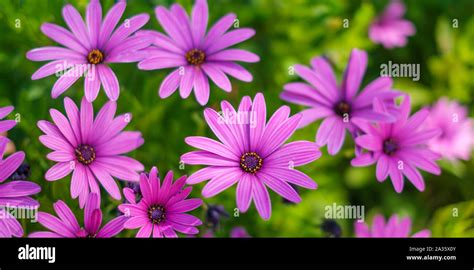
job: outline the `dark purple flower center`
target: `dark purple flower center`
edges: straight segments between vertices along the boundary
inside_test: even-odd
[[[98,64],[102,63],[104,59],[104,55],[101,51],[97,49],[94,49],[88,54],[87,59],[90,64]]]
[[[383,146],[383,152],[388,155],[392,155],[398,150],[398,146],[396,142],[392,139],[388,139],[384,141]]]
[[[336,113],[337,114],[342,117],[348,117],[351,111],[351,107],[350,104],[344,101],[341,101],[336,105],[334,109]]]
[[[85,165],[88,165],[92,163],[96,158],[96,154],[94,148],[89,145],[84,144],[80,144],[75,150],[75,153],[77,160],[81,163]]]
[[[158,224],[164,220],[166,216],[165,214],[165,210],[162,206],[158,205],[152,205],[148,210],[148,215],[153,224]]]
[[[250,152],[243,154],[240,161],[240,168],[246,172],[255,174],[258,170],[260,170],[262,166],[263,160],[257,153],[253,152]]]
[[[200,65],[204,63],[206,57],[205,53],[201,50],[197,49],[192,49],[187,52],[185,57],[186,57],[187,62],[192,65]]]

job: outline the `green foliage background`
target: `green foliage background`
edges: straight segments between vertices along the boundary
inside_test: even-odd
[[[236,105],[244,95],[254,96],[259,90],[265,94],[268,110],[272,112],[285,103],[278,97],[284,84],[297,79],[288,72],[290,66],[297,63],[308,65],[311,58],[318,55],[326,55],[334,64],[339,77],[343,73],[351,48],[368,50],[369,64],[363,85],[378,77],[381,63],[416,63],[421,65],[421,80],[414,82],[408,78],[395,78],[395,87],[412,95],[414,110],[432,103],[443,95],[459,101],[468,107],[472,117],[474,86],[473,76],[474,54],[472,47],[474,40],[474,5],[472,0],[449,1],[437,0],[407,1],[407,16],[415,25],[418,31],[405,48],[387,50],[369,40],[367,34],[369,24],[384,7],[387,1],[319,0],[209,0],[210,22],[214,22],[228,12],[236,12],[241,26],[256,29],[256,36],[237,47],[256,52],[262,58],[258,64],[244,64],[254,76],[254,82],[248,83],[232,80],[233,90],[228,94],[212,86],[209,106],[217,108],[221,100],[225,99]],[[281,203],[281,198],[272,194],[273,211],[271,221],[262,221],[253,207],[245,214],[225,220],[217,236],[227,236],[233,226],[244,226],[253,237],[320,237],[325,235],[318,226],[324,218],[324,207],[333,203],[364,205],[368,222],[376,212],[387,217],[394,213],[410,216],[414,221],[414,231],[429,227],[435,237],[474,237],[474,160],[457,164],[442,161],[443,171],[441,177],[424,174],[427,189],[421,193],[408,182],[402,194],[396,194],[389,180],[381,184],[376,181],[374,167],[352,168],[349,163],[353,155],[353,144],[346,138],[345,147],[338,156],[329,156],[324,147],[322,159],[300,168],[318,183],[319,188],[313,191],[301,190],[303,202],[297,206]],[[34,82],[29,77],[43,64],[29,61],[24,56],[29,49],[56,44],[41,33],[40,26],[44,21],[66,26],[61,15],[61,7],[70,1],[83,15],[88,1],[18,0],[1,0],[0,17],[0,106],[15,105],[15,111],[10,117],[21,114],[21,122],[8,134],[18,149],[27,152],[27,161],[32,167],[31,180],[42,185],[42,192],[36,197],[41,203],[41,211],[52,212],[52,203],[62,199],[73,209],[79,219],[83,216],[77,201],[70,198],[69,178],[54,182],[46,182],[43,175],[53,163],[45,158],[48,150],[37,141],[41,133],[36,124],[39,119],[50,120],[49,109],[54,108],[64,111],[62,99],[66,94],[78,103],[83,95],[83,80],[79,81],[60,98],[53,100],[49,94],[57,77],[51,76]],[[194,135],[213,136],[203,120],[202,109],[193,97],[183,101],[177,93],[164,101],[157,96],[158,87],[168,71],[139,71],[135,64],[112,65],[120,81],[121,93],[118,102],[118,113],[131,112],[134,117],[128,129],[142,131],[146,144],[129,155],[143,162],[148,170],[156,164],[161,172],[173,170],[176,175],[190,174],[197,170],[198,166],[186,166],[183,171],[179,167],[179,156],[192,149],[183,142],[185,137]],[[154,7],[158,5],[170,6],[174,0],[133,0],[128,3],[123,19],[145,12],[152,16],[145,29],[161,29],[153,13]],[[235,207],[235,188],[231,188],[205,203],[223,204],[232,215]],[[117,215],[116,207],[119,203],[103,193],[104,220],[107,221]],[[296,132],[291,140],[314,140],[317,123]],[[345,237],[353,236],[353,220],[339,220]],[[40,225],[23,221],[26,234],[43,229]],[[94,104],[96,111],[107,101],[102,90]],[[177,0],[189,11],[194,3],[190,0]],[[112,7],[114,0],[102,1],[104,11]],[[193,196],[199,196],[203,185],[194,187]],[[193,212],[204,219],[204,208]],[[342,28],[343,19],[349,19],[349,28]],[[124,231],[120,236],[133,236],[136,232]],[[458,28],[452,28],[453,19],[458,19]],[[303,108],[291,105],[294,114]]]

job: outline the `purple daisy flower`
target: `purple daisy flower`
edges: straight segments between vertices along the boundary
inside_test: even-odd
[[[3,157],[6,146],[9,140],[4,137],[0,137],[0,238],[5,237],[19,237],[23,236],[23,230],[19,222],[6,210],[9,208],[16,208],[35,209],[39,206],[38,202],[29,196],[39,193],[41,191],[41,187],[37,184],[29,181],[11,181],[5,182],[10,176],[14,174],[21,165],[25,158],[24,152],[20,151],[10,155],[10,156],[5,159]]]
[[[387,49],[391,49],[397,47],[403,47],[407,44],[409,36],[413,36],[416,31],[414,25],[409,21],[402,18],[405,13],[405,5],[400,1],[396,0],[392,0],[380,16],[373,22],[369,28],[369,37],[374,43],[381,44]]]
[[[429,141],[429,148],[435,152],[441,155],[445,158],[454,162],[459,159],[465,160],[469,159],[474,146],[474,121],[468,117],[467,109],[454,101],[450,101],[446,98],[441,98],[434,106],[430,108],[430,114],[426,122],[426,128],[437,128],[441,130],[441,135]]]
[[[154,39],[153,46],[145,50],[147,58],[139,63],[139,69],[150,70],[169,68],[176,69],[166,77],[159,88],[159,94],[160,98],[166,98],[175,92],[179,86],[181,98],[188,98],[193,88],[197,100],[202,106],[208,102],[210,93],[209,78],[220,88],[227,92],[231,91],[232,87],[227,75],[246,82],[252,81],[253,77],[247,70],[233,62],[259,62],[259,56],[244,50],[228,48],[252,37],[255,33],[254,29],[242,28],[225,33],[234,23],[236,15],[231,13],[222,18],[206,33],[208,22],[208,6],[206,0],[196,0],[190,19],[181,5],[175,3],[168,11],[164,6],[159,6],[155,9],[156,17],[168,35],[153,31],[145,31]]]
[[[162,238],[160,237],[172,238],[177,237],[177,231],[186,234],[196,234],[200,231],[195,227],[202,225],[202,221],[191,215],[185,213],[196,209],[202,205],[202,200],[194,198],[190,199],[186,199],[190,194],[192,187],[183,188],[186,182],[186,176],[181,177],[173,182],[173,172],[169,171],[164,178],[163,184],[158,177],[158,171],[156,167],[153,167],[148,176],[143,172],[140,177],[140,188],[142,195],[142,199],[137,203],[127,203],[119,205],[119,210],[129,218],[123,227],[130,229],[140,229],[135,237],[146,238],[152,236],[154,238]]]
[[[14,108],[13,106],[6,106],[8,107],[4,107],[0,108],[0,134],[1,133],[5,132],[11,129],[16,125],[16,121],[12,120],[1,120],[2,119],[4,118],[12,112]]]
[[[80,226],[76,218],[71,210],[63,201],[58,200],[53,206],[58,218],[48,213],[42,212],[38,212],[38,222],[51,231],[41,231],[30,234],[29,237],[36,238],[110,238],[115,236],[121,232],[124,228],[123,226],[128,217],[122,215],[113,219],[101,228],[103,215],[100,206],[100,200],[96,193],[90,193],[87,200],[84,211],[84,227]]]
[[[64,7],[62,13],[67,26],[71,31],[57,25],[45,22],[41,27],[42,32],[47,36],[64,47],[49,46],[30,50],[26,55],[29,60],[36,61],[52,61],[38,69],[32,76],[33,81],[54,74],[62,73],[63,75],[57,80],[52,89],[52,97],[56,98],[63,93],[81,77],[84,76],[84,89],[86,98],[90,102],[95,100],[102,85],[109,99],[114,101],[118,99],[120,90],[118,79],[108,64],[119,63],[136,62],[141,60],[141,54],[135,52],[150,45],[151,40],[143,36],[131,36],[148,22],[149,14],[141,14],[128,19],[121,25],[115,29],[126,7],[126,1],[120,1],[113,6],[102,21],[102,9],[99,0],[91,0],[87,8],[85,24],[76,8],[69,4]]]
[[[252,102],[251,98],[247,96],[243,97],[237,112],[228,101],[221,102],[222,115],[210,108],[204,109],[204,116],[208,125],[220,141],[198,136],[185,138],[186,143],[201,150],[186,153],[180,158],[185,164],[209,166],[198,171],[189,177],[187,181],[188,184],[195,184],[211,179],[202,190],[202,195],[207,198],[214,196],[237,183],[237,206],[241,212],[247,212],[253,199],[257,210],[261,217],[267,220],[271,217],[271,203],[267,186],[281,196],[295,203],[301,202],[301,197],[289,183],[309,189],[316,189],[317,185],[310,177],[294,168],[312,162],[321,156],[318,146],[314,143],[306,141],[297,141],[285,144],[286,140],[294,133],[302,117],[300,113],[289,118],[290,111],[289,107],[283,106],[276,111],[267,123],[266,118],[266,106],[263,94],[258,93]]]
[[[99,181],[108,193],[117,200],[122,197],[118,186],[113,177],[128,181],[139,181],[139,172],[144,170],[143,165],[134,159],[121,155],[136,149],[144,143],[141,132],[123,131],[131,120],[131,115],[127,113],[114,118],[116,110],[116,103],[112,101],[107,102],[102,108],[94,119],[93,105],[83,97],[80,110],[71,99],[65,97],[64,102],[67,117],[54,108],[49,111],[54,123],[42,120],[38,122],[38,127],[46,134],[39,137],[40,142],[53,151],[47,155],[47,159],[58,162],[46,172],[45,178],[49,181],[54,181],[64,178],[72,172],[71,185],[70,189],[72,198],[78,198],[82,209],[90,191],[97,193],[100,199],[100,191],[97,181]]]
[[[396,214],[391,216],[386,224],[383,215],[378,215],[374,216],[372,224],[372,228],[369,228],[368,224],[356,221],[354,224],[355,233],[356,237],[361,238],[405,238],[410,237],[411,230],[412,228],[412,223],[410,217],[400,218]],[[430,230],[425,229],[414,234],[411,237],[418,238],[427,238],[431,236]]]
[[[399,193],[403,190],[404,182],[404,175],[418,190],[423,191],[425,187],[424,179],[418,169],[437,175],[441,173],[440,167],[434,162],[440,158],[440,156],[427,148],[427,144],[429,140],[439,135],[440,129],[425,129],[421,127],[423,123],[429,115],[428,109],[422,109],[410,117],[410,99],[407,94],[401,103],[399,117],[395,123],[380,123],[373,125],[367,122],[361,122],[357,124],[365,134],[360,136],[355,139],[357,145],[368,151],[351,160],[351,164],[356,167],[363,166],[368,166],[377,163],[376,168],[376,177],[379,182],[383,182],[389,175],[395,190]],[[381,112],[386,111],[384,104],[379,100],[374,100],[374,109]]]
[[[328,145],[328,154],[335,155],[341,150],[345,138],[346,128],[354,137],[358,130],[353,120],[360,119],[372,121],[394,121],[393,110],[388,113],[382,113],[374,112],[372,105],[374,98],[379,98],[389,103],[393,103],[393,99],[400,94],[392,89],[392,79],[387,77],[380,77],[369,84],[358,94],[359,90],[367,65],[367,53],[357,49],[353,49],[340,87],[337,84],[336,77],[328,61],[323,57],[314,57],[311,62],[312,69],[302,65],[295,65],[295,72],[308,83],[295,82],[286,84],[280,96],[283,100],[297,104],[312,107],[301,112],[303,116],[298,128],[302,128],[317,120],[324,118],[317,132],[316,141],[320,146]]]

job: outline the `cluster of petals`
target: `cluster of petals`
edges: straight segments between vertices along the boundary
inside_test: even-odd
[[[199,149],[182,155],[181,160],[186,164],[207,166],[193,174],[187,179],[188,184],[196,184],[204,181],[211,180],[203,187],[202,194],[206,198],[214,196],[236,184],[236,192],[237,206],[241,212],[246,212],[253,201],[258,212],[263,219],[269,219],[271,215],[271,201],[267,187],[291,202],[298,203],[302,200],[292,185],[298,186],[309,189],[316,189],[317,185],[310,177],[295,168],[312,162],[322,156],[316,143],[305,141],[296,141],[286,144],[284,143],[293,135],[303,115],[299,114],[289,117],[290,109],[286,106],[280,107],[270,118],[267,123],[267,113],[265,101],[263,94],[258,93],[253,100],[247,96],[243,98],[237,110],[226,100],[221,103],[221,114],[210,108],[204,109],[204,116],[208,125],[219,141],[205,137],[195,136],[186,138],[185,142],[189,145]]]
[[[378,215],[374,216],[371,228],[367,223],[363,222],[356,221],[354,224],[355,233],[356,237],[363,238],[405,238],[410,237],[412,227],[412,220],[408,217],[401,218],[395,214],[390,217],[387,223],[382,215]],[[431,236],[431,232],[426,229],[413,234],[411,237],[418,238],[426,238]]]
[[[34,199],[31,196],[41,192],[41,187],[37,184],[30,181],[16,180],[14,181],[9,179],[21,165],[25,158],[25,153],[21,151],[12,154],[5,158],[4,157],[4,153],[9,140],[4,137],[0,137],[0,238],[9,237],[20,237],[24,234],[23,229],[17,219],[8,211],[11,209],[20,209],[22,208],[33,211],[39,207],[39,203]]]
[[[252,81],[253,77],[245,68],[234,62],[256,62],[260,60],[256,54],[240,49],[228,48],[252,37],[256,32],[251,28],[241,28],[228,31],[235,24],[236,14],[230,13],[223,17],[207,31],[209,13],[206,0],[197,0],[189,17],[181,5],[175,3],[168,9],[160,5],[154,10],[157,18],[167,35],[154,31],[144,31],[145,34],[153,39],[153,45],[142,51],[146,58],[139,63],[138,68],[145,70],[166,69],[171,68],[175,69],[163,80],[159,89],[159,97],[165,98],[171,95],[179,88],[181,98],[187,98],[193,90],[198,103],[202,105],[207,104],[210,94],[210,86],[209,79],[213,81],[217,87],[227,92],[231,92],[232,86],[228,76],[247,82]]]
[[[173,172],[169,171],[162,182],[158,176],[158,171],[156,167],[153,167],[149,174],[142,173],[140,177],[140,191],[143,197],[137,202],[134,198],[130,198],[128,202],[120,205],[119,209],[128,219],[123,226],[127,229],[135,229],[140,228],[135,237],[142,238],[148,238],[151,236],[154,238],[173,238],[178,237],[177,232],[189,235],[197,234],[200,231],[195,227],[202,225],[202,221],[194,216],[187,213],[201,206],[203,200],[195,198],[188,199],[193,187],[185,187],[186,181],[186,176],[182,176],[173,182]]]
[[[122,215],[113,219],[102,227],[102,223],[103,221],[99,198],[96,193],[90,193],[84,208],[84,226],[81,227],[70,207],[62,201],[60,200],[53,204],[53,208],[57,215],[57,217],[48,213],[42,212],[38,212],[38,222],[43,226],[50,231],[40,231],[30,234],[29,237],[36,238],[110,238],[115,236],[121,232],[124,228],[123,226],[127,218]]]
[[[45,178],[49,181],[56,181],[64,178],[72,173],[70,188],[72,198],[79,198],[81,209],[84,205],[90,192],[95,192],[100,198],[99,182],[114,199],[121,199],[120,190],[114,178],[129,181],[139,181],[139,172],[143,171],[144,166],[135,159],[122,155],[136,149],[144,143],[141,133],[136,131],[122,131],[131,122],[131,114],[127,113],[115,117],[117,104],[113,101],[107,102],[98,113],[95,118],[92,103],[88,102],[86,98],[82,99],[80,110],[70,98],[64,98],[64,104],[66,116],[54,108],[49,111],[53,122],[42,120],[38,122],[38,126],[44,134],[39,137],[40,142],[53,151],[47,155],[48,159],[57,163],[46,172]]]
[[[141,61],[142,55],[136,52],[147,47],[151,44],[151,40],[143,36],[133,35],[149,21],[149,14],[140,14],[125,20],[120,26],[116,27],[126,8],[126,1],[118,1],[107,13],[104,19],[102,19],[102,8],[99,0],[91,0],[86,10],[85,23],[78,11],[70,4],[63,7],[62,14],[69,30],[53,23],[45,23],[41,26],[41,30],[46,36],[63,46],[48,46],[34,49],[27,52],[26,57],[33,61],[50,61],[35,72],[32,76],[33,81],[52,75],[60,76],[53,86],[51,94],[53,98],[57,98],[72,86],[75,82],[84,76],[84,93],[88,101],[93,102],[98,95],[101,84],[109,100],[117,100],[120,92],[119,82],[115,74],[109,65],[113,63],[125,63]]]

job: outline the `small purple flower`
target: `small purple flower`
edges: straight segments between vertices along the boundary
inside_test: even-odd
[[[12,112],[14,108],[13,106],[9,106],[5,107],[1,107],[0,109],[0,133],[6,132],[7,131],[11,129],[16,125],[16,121],[12,120],[1,120],[2,119],[4,118]]]
[[[235,227],[231,230],[230,237],[233,238],[250,238],[250,236],[244,227]]]
[[[374,216],[372,224],[372,228],[369,228],[368,224],[361,222],[354,222],[355,235],[359,238],[405,238],[410,237],[412,223],[410,217],[400,218],[396,214],[391,216],[386,224],[383,215],[378,215]],[[427,238],[431,236],[430,230],[425,229],[425,230],[420,231],[411,236],[415,238]]]
[[[139,69],[150,70],[170,68],[176,69],[166,77],[159,88],[159,94],[160,98],[166,98],[175,92],[179,86],[181,98],[188,98],[193,88],[197,101],[204,106],[209,100],[210,91],[209,78],[220,88],[229,93],[233,89],[227,74],[241,81],[250,82],[254,78],[245,68],[233,62],[258,62],[260,57],[250,52],[239,49],[228,49],[232,46],[251,38],[255,33],[254,29],[243,28],[226,32],[234,23],[236,15],[231,13],[221,19],[206,32],[208,21],[208,6],[206,0],[196,0],[190,18],[180,4],[173,4],[169,10],[162,6],[158,6],[155,10],[156,16],[167,35],[153,31],[146,31],[154,40],[152,46],[144,51],[147,58],[139,63]]]
[[[439,135],[440,129],[424,129],[422,126],[429,114],[428,109],[422,109],[410,117],[410,100],[407,94],[400,105],[400,113],[396,122],[392,123],[380,123],[373,125],[367,122],[361,122],[357,123],[365,134],[357,137],[355,141],[357,145],[368,151],[358,156],[351,161],[352,165],[357,167],[364,166],[368,166],[376,163],[376,177],[379,182],[383,182],[389,175],[395,190],[399,193],[403,190],[404,184],[404,175],[420,191],[425,190],[425,184],[422,176],[418,169],[437,175],[441,173],[440,167],[436,163],[440,156],[427,148],[427,144],[429,140]],[[375,100],[374,105],[376,111],[382,112],[386,111],[384,104],[379,100]]]
[[[184,188],[186,181],[186,175],[173,182],[173,172],[169,171],[164,178],[162,184],[158,176],[158,171],[156,167],[153,167],[148,176],[143,172],[140,176],[140,188],[143,198],[137,203],[127,203],[119,205],[119,209],[126,217],[130,217],[123,226],[128,229],[140,229],[135,237],[148,238],[152,235],[153,239],[162,237],[171,238],[177,237],[176,231],[185,234],[193,235],[199,232],[196,226],[202,225],[202,221],[192,215],[185,213],[196,209],[202,205],[202,200],[198,199],[186,199],[192,190],[192,187]]]
[[[454,101],[450,101],[446,98],[441,98],[434,106],[430,108],[430,114],[426,122],[426,128],[437,128],[441,130],[441,135],[429,141],[429,148],[435,152],[441,155],[448,160],[455,161],[459,159],[466,160],[470,158],[474,145],[474,123],[472,119],[468,118],[467,108],[460,105]]]
[[[19,166],[19,167],[15,172],[10,178],[12,180],[28,180],[29,177],[31,173],[30,169],[30,165],[28,163],[24,163]]]
[[[206,213],[206,224],[212,228],[212,230],[217,231],[215,230],[219,229],[220,222],[222,218],[229,218],[230,216],[228,212],[225,209],[223,205],[208,205],[207,208],[208,206]]]
[[[389,103],[400,94],[392,89],[392,79],[387,77],[380,77],[372,82],[359,92],[359,89],[367,67],[367,52],[353,48],[341,85],[337,85],[336,77],[328,61],[323,57],[314,57],[311,62],[312,69],[302,65],[295,65],[295,73],[308,83],[295,82],[286,84],[280,97],[286,101],[297,104],[312,107],[301,112],[303,116],[298,128],[304,127],[313,122],[324,118],[317,132],[316,141],[320,146],[328,145],[328,153],[334,155],[338,153],[342,147],[347,129],[354,137],[357,132],[357,127],[352,120],[359,119],[374,121],[394,121],[393,112],[383,113],[374,112],[372,105],[374,98],[379,98]]]
[[[115,29],[126,7],[126,1],[120,1],[114,5],[102,21],[102,8],[98,0],[91,0],[87,8],[85,24],[76,8],[69,4],[64,7],[62,13],[65,21],[70,31],[60,26],[45,22],[41,27],[42,32],[47,36],[64,47],[49,46],[30,50],[26,55],[29,60],[36,61],[51,61],[36,71],[32,76],[33,81],[55,74],[62,73],[63,75],[57,80],[52,89],[52,97],[57,98],[74,84],[81,76],[85,76],[84,83],[85,96],[90,103],[95,100],[102,85],[109,99],[114,101],[118,99],[120,90],[118,79],[110,67],[110,63],[121,63],[136,62],[142,59],[141,54],[136,52],[150,45],[151,40],[146,37],[132,35],[149,21],[149,14],[141,14],[128,19],[121,25]]]
[[[5,181],[15,173],[25,159],[25,155],[22,151],[11,154],[8,158],[3,159],[4,152],[9,141],[6,137],[0,137],[0,238],[5,237],[19,237],[23,236],[23,230],[20,223],[8,212],[8,208],[23,208],[32,210],[38,208],[40,204],[29,196],[39,193],[41,191],[41,187],[37,184],[29,181]]]
[[[128,113],[115,117],[116,105],[115,101],[110,101],[105,104],[94,119],[93,105],[83,97],[80,111],[72,100],[66,97],[64,103],[67,117],[54,108],[49,111],[54,123],[42,120],[38,122],[38,127],[46,134],[39,137],[40,142],[54,152],[47,154],[47,158],[57,163],[47,171],[45,178],[49,181],[54,181],[64,178],[72,172],[71,184],[70,188],[72,198],[78,198],[82,209],[90,192],[95,192],[100,197],[100,191],[97,180],[113,198],[119,200],[121,196],[119,188],[113,177],[127,181],[139,181],[139,172],[144,170],[143,165],[134,159],[124,156],[124,154],[134,150],[142,145],[144,141],[140,132],[122,131],[131,120],[131,115]]]
[[[238,226],[240,227],[235,227],[231,230],[230,234],[230,238],[249,238],[251,237],[248,233],[244,227],[242,227]],[[214,238],[216,237],[212,230],[208,230],[205,234],[202,235],[202,238]]]
[[[371,25],[369,29],[369,37],[374,43],[381,44],[387,49],[391,49],[397,47],[403,47],[407,44],[409,36],[413,36],[416,31],[414,25],[409,21],[402,18],[405,13],[405,5],[400,1],[396,0],[392,0],[383,12]]]
[[[322,231],[326,234],[327,237],[332,237],[337,238],[341,237],[342,233],[342,231],[341,226],[335,221],[337,220],[329,219],[325,219],[321,225],[320,227]]]
[[[321,156],[318,146],[314,143],[306,141],[297,141],[285,144],[297,128],[302,116],[299,114],[289,117],[290,111],[289,107],[283,106],[275,112],[267,123],[266,119],[267,115],[264,95],[258,92],[253,101],[247,96],[243,97],[237,112],[227,100],[221,103],[222,113],[220,114],[210,108],[204,109],[204,116],[208,125],[220,141],[200,136],[188,137],[184,140],[187,144],[201,150],[185,153],[180,159],[186,164],[208,166],[192,174],[187,180],[187,184],[195,184],[211,179],[202,190],[202,195],[207,198],[212,197],[238,183],[236,192],[237,206],[241,212],[246,212],[249,208],[253,199],[259,215],[267,221],[271,215],[271,202],[267,186],[281,196],[296,204],[303,200],[289,183],[309,189],[316,189],[317,185],[310,177],[293,168],[310,163]]]
[[[96,193],[90,193],[87,200],[84,211],[84,227],[80,226],[76,218],[70,208],[61,200],[57,201],[53,206],[58,218],[48,213],[42,212],[38,212],[38,222],[51,231],[41,231],[30,234],[29,237],[36,238],[110,238],[115,236],[121,232],[124,228],[123,226],[127,218],[123,216],[116,217],[101,228],[102,222],[102,212],[100,208],[100,200]]]

